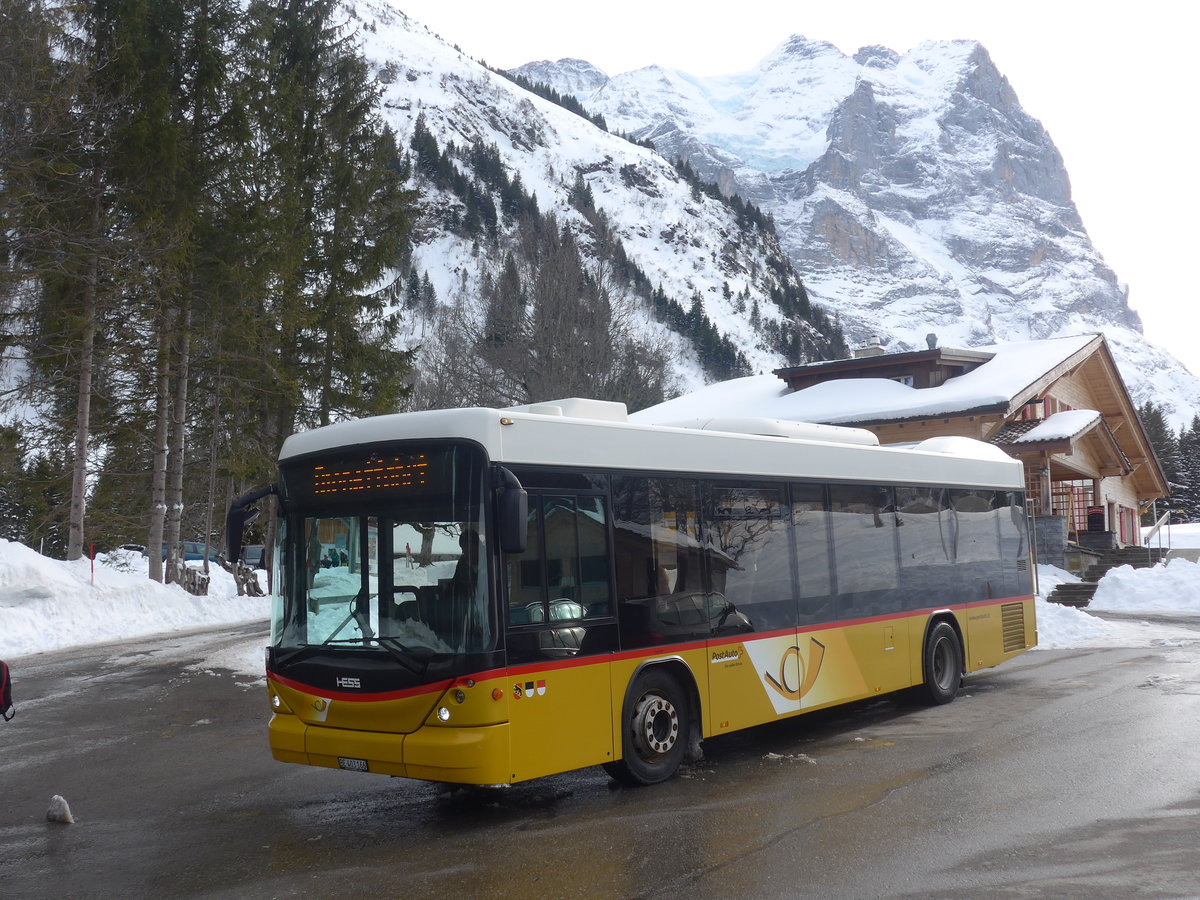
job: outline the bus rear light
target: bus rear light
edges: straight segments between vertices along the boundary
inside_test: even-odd
[[[504,690],[498,687],[492,691],[492,697],[494,701],[498,701],[502,699],[504,695]]]
[[[450,717],[450,710],[446,707],[440,707],[437,711],[437,716],[440,721],[445,722],[449,721]]]

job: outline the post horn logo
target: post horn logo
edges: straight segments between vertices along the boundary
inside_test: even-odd
[[[779,677],[775,678],[770,673],[764,673],[763,677],[772,689],[789,700],[798,701],[811,690],[818,676],[826,647],[814,638],[810,638],[809,658],[806,666],[800,647],[794,645],[787,648],[781,655],[779,669]],[[794,688],[788,684],[787,673],[788,658],[794,654],[797,664],[800,675],[800,684]]]

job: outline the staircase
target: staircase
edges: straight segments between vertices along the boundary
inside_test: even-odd
[[[1051,602],[1074,607],[1086,607],[1093,597],[1101,578],[1110,571],[1121,566],[1128,565],[1134,568],[1148,568],[1160,562],[1169,552],[1164,548],[1129,547],[1121,549],[1104,551],[1096,562],[1087,569],[1082,582],[1060,584],[1047,599]]]

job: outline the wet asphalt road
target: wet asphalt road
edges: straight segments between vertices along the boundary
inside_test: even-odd
[[[424,783],[274,763],[267,750],[265,689],[243,676],[187,669],[221,646],[255,636],[254,628],[203,636],[26,657],[15,665],[18,718],[0,725],[0,897],[408,897],[955,897],[1200,897],[1200,634],[1146,649],[1039,651],[970,679],[954,703],[940,708],[913,707],[887,700],[785,722],[706,742],[706,759],[667,784],[640,790],[617,789],[598,768],[553,777],[503,791],[443,793]],[[65,795],[78,822],[67,827],[44,821],[51,795]]]

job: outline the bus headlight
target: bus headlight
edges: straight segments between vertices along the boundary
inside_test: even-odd
[[[440,721],[445,722],[449,721],[450,717],[450,710],[446,707],[440,707],[437,711],[437,716]]]

